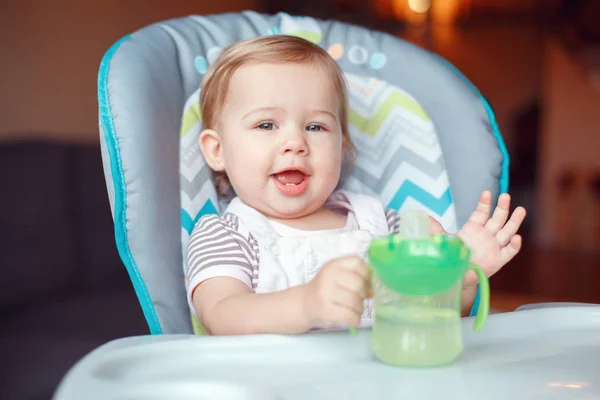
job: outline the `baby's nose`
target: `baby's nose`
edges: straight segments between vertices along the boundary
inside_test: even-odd
[[[295,133],[288,134],[282,148],[282,153],[291,153],[300,155],[304,155],[308,154],[308,147],[304,133]]]

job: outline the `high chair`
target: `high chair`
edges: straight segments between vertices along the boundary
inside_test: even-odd
[[[338,22],[279,14],[273,16],[245,12],[206,16],[192,16],[153,24],[120,40],[109,49],[101,63],[98,81],[98,93],[102,154],[118,250],[130,276],[152,334],[194,332],[184,286],[183,255],[191,229],[202,214],[222,211],[208,168],[202,159],[197,142],[201,127],[199,115],[199,86],[206,69],[224,47],[234,42],[259,35],[284,34],[301,36],[328,50],[346,74],[349,89],[351,136],[358,149],[356,163],[344,187],[350,190],[379,196],[386,206],[398,209],[423,209],[440,221],[448,232],[453,233],[464,223],[476,205],[482,190],[490,188],[495,198],[508,188],[508,155],[491,107],[478,91],[457,69],[437,55],[390,35]]]
[[[375,362],[369,348],[370,330],[299,335],[252,335],[237,337],[196,336],[202,329],[191,317],[185,294],[183,255],[192,228],[201,215],[223,211],[225,204],[217,198],[209,170],[202,158],[196,141],[200,132],[199,85],[203,75],[225,45],[260,35],[282,34],[302,36],[327,50],[346,74],[349,91],[351,136],[358,149],[356,162],[343,188],[378,196],[386,206],[401,210],[421,209],[438,219],[449,233],[455,233],[476,206],[482,189],[491,189],[494,199],[508,188],[508,156],[491,107],[479,92],[458,70],[437,55],[389,35],[338,22],[282,14],[270,15],[247,12],[205,16],[193,16],[156,23],[121,39],[110,48],[101,62],[98,85],[101,148],[118,250],[130,276],[152,335],[120,339],[100,347],[75,365],[58,388],[55,399],[230,399],[435,398],[538,398],[540,393],[567,399],[569,392],[592,398],[599,396],[600,311],[598,307],[545,308],[490,316],[482,332],[473,334],[471,318],[462,319],[465,353],[456,366],[427,370],[398,369]]]

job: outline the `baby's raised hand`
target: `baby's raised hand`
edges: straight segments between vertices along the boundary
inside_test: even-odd
[[[497,206],[490,219],[492,194],[488,191],[484,191],[481,196],[480,201],[476,209],[461,229],[456,235],[471,249],[472,254],[471,261],[483,269],[488,277],[496,273],[519,252],[522,244],[521,236],[517,232],[526,215],[526,210],[522,207],[517,207],[509,220],[510,204],[510,197],[507,193],[500,195]],[[476,278],[474,273],[467,276],[466,285],[475,283]]]
[[[337,326],[358,326],[363,310],[363,300],[368,296],[369,280],[369,274],[367,264],[359,258],[354,256],[349,256],[332,260],[324,265],[312,281],[306,284],[305,298],[304,302],[306,315],[313,328],[331,328]]]

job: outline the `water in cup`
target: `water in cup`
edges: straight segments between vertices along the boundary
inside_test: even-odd
[[[453,308],[435,307],[430,307],[422,305],[408,305],[401,301],[382,305],[375,308],[375,321],[372,334],[372,350],[379,359],[387,364],[410,367],[437,366],[451,363],[459,356],[463,348],[461,335],[460,316],[459,312]]]

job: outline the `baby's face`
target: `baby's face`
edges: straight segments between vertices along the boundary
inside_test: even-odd
[[[298,218],[312,213],[319,209],[334,190],[339,181],[344,143],[339,118],[340,101],[331,78],[324,69],[318,66],[299,64],[259,64],[242,67],[236,71],[230,83],[225,107],[221,112],[217,130],[221,139],[221,153],[226,172],[237,194],[243,202],[268,216],[276,218]]]

